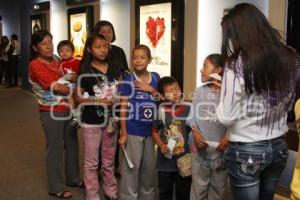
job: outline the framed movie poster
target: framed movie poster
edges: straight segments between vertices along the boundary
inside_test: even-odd
[[[136,0],[136,44],[145,44],[150,48],[152,56],[152,60],[148,67],[148,71],[154,71],[160,74],[161,77],[166,76],[174,76],[179,82],[180,86],[183,86],[183,44],[184,22],[184,1],[180,0]]]
[[[39,30],[47,28],[46,27],[46,18],[45,14],[34,14],[36,15],[31,15],[30,17],[31,33],[32,35],[35,31]]]
[[[68,9],[68,30],[69,40],[73,43],[75,48],[74,55],[76,57],[80,59],[82,58],[84,46],[88,35],[91,31],[93,26],[93,7],[91,6],[87,6],[85,7],[74,8]]]

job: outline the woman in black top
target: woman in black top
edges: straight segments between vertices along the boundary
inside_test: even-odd
[[[108,21],[102,20],[100,21],[98,21],[94,27],[93,31],[94,33],[98,33],[104,35],[106,39],[110,44],[110,48],[108,59],[109,61],[110,62],[114,64],[114,66],[118,66],[121,71],[123,75],[125,75],[129,73],[129,69],[126,57],[124,50],[120,47],[111,44],[112,43],[116,40],[116,37],[113,25]]]
[[[116,70],[120,70],[122,75],[122,78],[129,74],[130,72],[124,50],[122,48],[112,44],[116,39],[115,31],[113,26],[109,21],[101,20],[102,21],[98,21],[94,27],[93,32],[96,33],[102,34],[110,44],[110,48],[108,58],[108,62],[115,66],[119,68]],[[118,157],[119,153],[119,146],[117,146],[115,161],[115,168],[117,169],[119,165],[119,161]],[[116,176],[118,177],[122,176],[116,171]],[[116,132],[119,132],[119,129],[117,127]]]

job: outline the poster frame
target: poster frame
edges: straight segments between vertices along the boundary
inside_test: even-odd
[[[93,6],[85,6],[81,7],[70,8],[67,10],[68,22],[68,39],[71,40],[71,19],[72,15],[76,15],[78,14],[85,13],[86,15],[86,20],[85,18],[86,25],[85,29],[86,33],[86,39],[91,31],[92,33],[93,25]],[[80,56],[79,59],[81,58]]]
[[[140,7],[147,5],[153,5],[165,3],[171,3],[171,67],[171,76],[175,78],[178,82],[182,90],[183,88],[183,77],[184,41],[184,16],[185,0],[136,0],[135,9],[135,28],[136,26],[135,33],[135,45],[140,44],[140,37],[141,39],[140,32]]]

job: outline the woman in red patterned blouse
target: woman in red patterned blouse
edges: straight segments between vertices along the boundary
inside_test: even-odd
[[[48,182],[48,191],[50,195],[65,199],[71,198],[72,194],[68,191],[66,191],[62,172],[63,155],[62,153],[65,148],[65,178],[67,186],[82,187],[83,183],[80,178],[79,170],[78,139],[74,129],[70,124],[70,114],[69,107],[62,96],[69,94],[72,90],[68,87],[56,82],[60,78],[58,64],[53,57],[53,49],[52,36],[47,30],[38,30],[32,36],[31,44],[32,54],[32,58],[29,67],[29,79],[32,85],[33,91],[36,95],[39,105],[40,117],[46,138],[46,159]]]

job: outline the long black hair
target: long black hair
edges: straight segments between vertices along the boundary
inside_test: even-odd
[[[85,46],[83,52],[82,61],[81,59],[79,74],[90,72],[91,64],[92,61],[94,57],[90,51],[91,48],[96,39],[104,40],[107,41],[103,35],[101,34],[95,33],[93,33],[89,35],[85,43]],[[105,61],[108,62],[108,54]]]
[[[284,45],[281,41],[280,35],[270,24],[264,15],[254,6],[251,4],[243,3],[237,5],[224,16],[221,23],[223,36],[222,47],[222,54],[228,63],[236,62],[240,55],[242,59],[242,70],[245,83],[245,89],[247,94],[251,94],[255,92],[259,94],[266,92],[275,92],[277,97],[282,95],[288,91],[291,91],[291,80],[292,82],[298,55],[297,55],[295,51]],[[227,65],[230,67],[237,73],[237,65]]]
[[[34,51],[33,47],[36,47],[39,43],[43,41],[46,36],[50,36],[52,40],[52,38],[53,38],[50,32],[46,30],[38,30],[34,32],[31,37],[31,43],[30,47],[31,55],[30,61],[31,60],[35,59],[38,55],[36,51]]]

